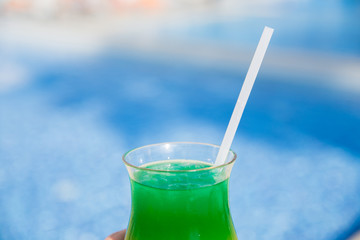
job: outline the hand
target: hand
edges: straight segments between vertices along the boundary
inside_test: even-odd
[[[125,229],[123,230],[122,230],[118,232],[112,234],[105,239],[106,240],[124,240],[125,238],[126,229]]]

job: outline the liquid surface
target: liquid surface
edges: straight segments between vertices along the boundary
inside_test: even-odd
[[[145,170],[138,172],[138,179],[142,179],[142,183],[131,179],[132,195],[132,204],[131,215],[126,240],[169,240],[173,239],[192,240],[204,240],[217,239],[226,240],[237,239],[230,214],[228,202],[228,180],[226,180],[216,183],[216,177],[214,172],[209,170],[203,170],[191,172],[171,174]],[[161,170],[188,170],[206,168],[212,165],[207,163],[196,161],[170,161],[158,162],[143,166],[145,168]]]
[[[229,168],[208,168],[213,166],[212,164],[200,161],[192,160],[168,160],[164,161],[159,161],[143,165],[141,167],[153,170],[162,170],[160,171],[154,171],[138,170],[133,173],[133,180],[141,184],[151,187],[163,189],[179,190],[190,189],[214,185],[214,184],[219,183],[227,179],[229,174]]]
[[[163,161],[158,161],[142,165],[141,167],[156,170],[164,170],[168,171],[175,170],[193,170],[211,167],[215,165],[201,161],[195,160],[165,160]]]

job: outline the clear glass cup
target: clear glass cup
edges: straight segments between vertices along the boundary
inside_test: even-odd
[[[237,239],[229,209],[228,192],[229,179],[232,167],[237,156],[233,151],[229,151],[225,164],[218,166],[213,166],[220,146],[210,144],[183,142],[170,142],[145,146],[130,151],[123,155],[123,160],[130,176],[132,205],[130,218],[125,239],[130,240],[174,240],[178,239],[185,240],[230,240]]]

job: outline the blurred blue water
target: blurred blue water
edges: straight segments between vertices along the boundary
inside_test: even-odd
[[[130,193],[127,174],[121,162],[121,154],[131,148],[156,142],[173,141],[198,141],[219,144],[231,113],[241,85],[239,73],[173,61],[163,62],[124,55],[120,53],[104,54],[93,59],[78,61],[62,61],[48,62],[34,57],[24,63],[32,70],[31,79],[28,83],[0,95],[0,146],[1,160],[0,183],[0,233],[1,239],[102,239],[110,232],[126,227],[130,204]],[[231,178],[231,208],[239,239],[333,239],[350,227],[360,212],[359,191],[360,186],[359,137],[359,95],[332,90],[323,86],[301,84],[297,81],[282,81],[283,75],[266,75],[261,72],[255,85],[233,146],[239,157]]]
[[[51,96],[50,100],[57,107],[76,107],[88,102],[95,102],[102,106],[106,106],[104,118],[118,131],[132,135],[127,141],[132,144],[136,145],[138,140],[135,136],[139,134],[150,135],[147,131],[155,132],[162,129],[164,124],[170,124],[188,116],[217,125],[226,126],[242,82],[239,73],[235,72],[203,68],[182,63],[149,61],[136,58],[107,55],[94,62],[84,63],[64,67],[43,73],[39,76],[34,88],[46,92]],[[321,86],[300,84],[301,80],[305,82],[316,82],[315,77],[303,76],[291,76],[292,81],[284,81],[290,76],[279,75],[275,76],[265,76],[266,80],[257,82],[252,97],[247,114],[242,121],[242,127],[240,131],[259,138],[275,140],[279,143],[288,145],[293,136],[289,132],[296,132],[311,136],[326,144],[338,146],[356,155],[360,155],[360,144],[355,137],[360,134],[359,122],[359,115],[355,114],[359,110],[358,103],[360,99],[359,94],[350,94]],[[261,120],[261,124],[255,123]]]

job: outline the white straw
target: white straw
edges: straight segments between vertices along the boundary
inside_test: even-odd
[[[266,51],[273,33],[274,29],[267,27],[265,27],[249,68],[247,74],[237,101],[229,123],[218,154],[216,160],[215,165],[219,165],[224,164],[229,151],[237,129],[245,107],[254,83],[262,62]]]

